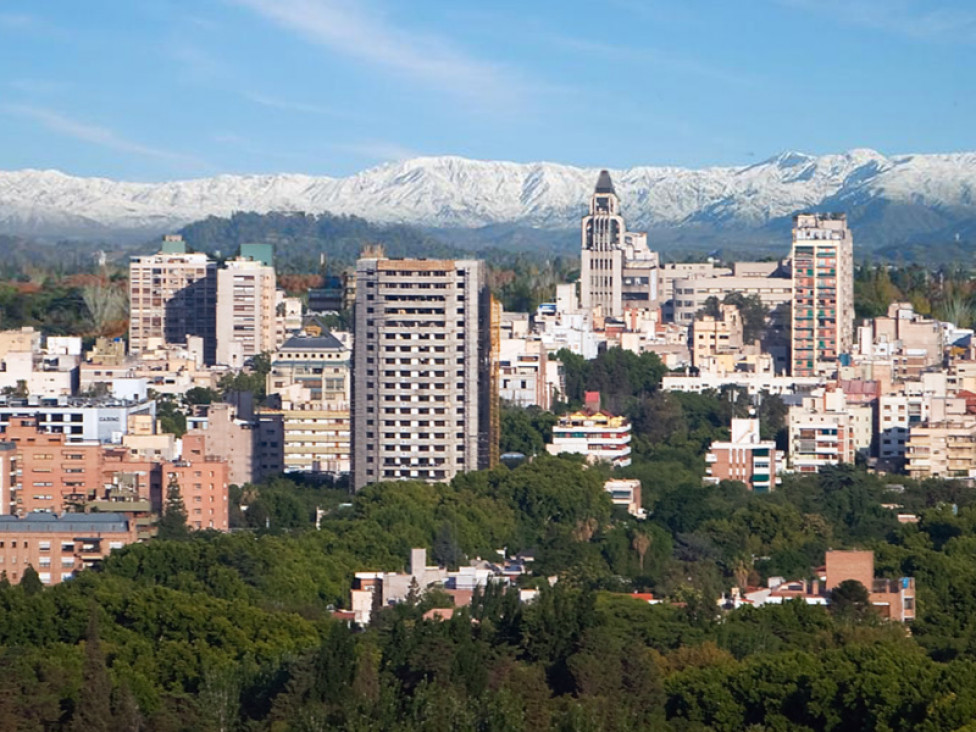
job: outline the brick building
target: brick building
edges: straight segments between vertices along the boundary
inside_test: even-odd
[[[19,472],[12,487],[10,513],[25,514],[36,512],[60,513],[70,506],[82,503],[102,485],[102,446],[97,442],[68,443],[68,436],[62,433],[50,434],[39,430],[36,420],[28,418],[14,418],[6,429],[5,438],[14,445]]]
[[[118,513],[66,514],[61,516],[45,513],[37,513],[26,517],[0,516],[0,570],[14,585],[20,582],[27,567],[32,565],[44,584],[53,585],[70,578],[78,571],[95,565],[111,552],[137,540],[135,522]]]
[[[11,478],[9,497],[0,506],[0,512],[22,516],[40,513],[56,514],[91,510],[95,503],[98,507],[130,505],[132,517],[146,513],[148,508],[158,514],[164,505],[167,486],[172,479],[179,485],[187,511],[189,527],[196,529],[229,530],[228,496],[229,484],[227,461],[207,454],[205,434],[185,435],[181,459],[171,460],[143,457],[127,448],[89,443],[69,443],[63,434],[48,434],[39,430],[32,420],[22,419],[8,426],[9,447],[0,448],[0,473]],[[10,471],[11,461],[15,462],[15,470]],[[4,494],[0,477],[0,497]]]
[[[760,440],[759,419],[733,419],[731,425],[731,439],[727,441],[717,441],[712,443],[706,457],[706,482],[717,483],[722,480],[735,480],[744,483],[755,492],[770,492],[782,480],[777,475],[785,469],[785,459],[782,451],[777,451],[775,441]]]

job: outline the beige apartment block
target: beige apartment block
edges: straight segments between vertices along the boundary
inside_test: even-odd
[[[412,479],[437,482],[450,480],[458,473],[490,466],[497,457],[497,334],[500,315],[495,312],[485,281],[484,262],[467,260],[399,260],[371,257],[357,261],[352,417],[353,455],[352,465],[355,489],[380,481]]]
[[[938,478],[976,478],[976,417],[962,417],[954,420],[912,427],[905,448],[905,470],[913,479]]]
[[[317,473],[337,476],[349,474],[351,467],[350,400],[351,396],[350,349],[330,333],[315,336],[301,335],[290,338],[275,353],[267,380],[267,390],[276,408],[264,410],[281,415],[283,432],[283,456],[285,472]]]
[[[753,276],[727,275],[723,276],[681,278],[673,280],[673,320],[678,323],[687,325],[694,319],[696,314],[705,307],[706,301],[711,297],[715,297],[721,302],[727,294],[734,292],[749,296],[756,295],[769,311],[769,321],[771,325],[780,325],[784,327],[789,325],[786,314],[792,301],[792,281],[789,277],[773,276]]]
[[[701,315],[691,322],[692,365],[700,368],[708,357],[723,354],[734,354],[740,352],[744,346],[742,318],[736,305],[719,305],[719,316]]]
[[[154,255],[131,258],[129,275],[130,317],[129,352],[138,356],[154,342],[185,343],[190,335],[203,338],[205,362],[213,364],[216,344],[216,325],[217,275],[216,264],[203,253],[189,253],[181,237],[173,235],[164,237],[161,251]]]
[[[892,303],[888,309],[887,315],[867,320],[857,331],[857,346],[854,356],[859,360],[890,360],[892,365],[892,379],[899,380],[917,378],[928,369],[942,367],[944,359],[944,334],[941,322],[917,314],[910,303]]]
[[[207,453],[220,456],[228,462],[228,483],[240,486],[260,480],[262,473],[258,465],[256,444],[258,431],[253,415],[241,416],[237,406],[229,403],[214,403],[201,408],[206,415],[206,427],[191,429],[185,436],[205,436]]]

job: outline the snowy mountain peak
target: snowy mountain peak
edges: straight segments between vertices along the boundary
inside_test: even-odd
[[[89,236],[121,231],[149,237],[211,215],[228,215],[236,211],[299,211],[357,215],[377,222],[397,222],[440,227],[477,227],[493,224],[511,224],[556,229],[576,227],[597,181],[600,169],[574,167],[547,162],[521,163],[473,160],[455,156],[424,157],[389,163],[341,179],[297,174],[255,175],[222,175],[211,178],[157,183],[129,183],[100,178],[78,178],[53,170],[0,171],[0,231],[51,236]],[[804,209],[830,207],[845,210],[874,201],[926,206],[945,211],[973,207],[976,188],[976,153],[886,156],[872,149],[857,149],[819,157],[792,150],[750,166],[692,169],[645,166],[609,171],[629,223],[635,228],[678,227],[692,224],[744,228],[763,226]]]

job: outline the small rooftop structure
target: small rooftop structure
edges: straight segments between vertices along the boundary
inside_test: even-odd
[[[311,335],[299,334],[292,337],[285,341],[279,349],[279,351],[324,350],[341,350],[345,348],[342,343],[329,332],[322,332],[321,335]]]

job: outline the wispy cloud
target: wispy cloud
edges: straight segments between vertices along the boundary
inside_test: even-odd
[[[33,36],[62,38],[67,41],[75,40],[73,35],[66,30],[52,23],[47,17],[37,14],[6,10],[0,10],[0,30],[15,31],[22,34],[29,34]],[[33,3],[39,8],[44,7],[49,4]]]
[[[32,95],[49,95],[59,93],[65,90],[70,85],[64,82],[43,79],[27,78],[17,78],[9,81],[8,86],[16,91]]]
[[[512,99],[518,92],[516,81],[503,67],[473,58],[443,38],[397,27],[382,12],[360,0],[234,0],[239,4],[249,8],[278,25],[332,51],[393,72],[436,89],[472,100],[485,100],[494,103]]]
[[[198,46],[181,40],[167,46],[165,53],[180,65],[193,81],[205,81],[222,82],[234,76],[232,69],[229,65]]]
[[[360,116],[348,111],[320,105],[286,100],[256,92],[244,92],[244,97],[250,101],[261,106],[282,111],[348,119],[358,119]]]
[[[917,0],[777,0],[780,4],[806,11],[829,15],[842,23],[870,28],[924,41],[976,43],[976,9],[965,8],[935,7]]]
[[[649,47],[637,48],[580,38],[572,36],[548,34],[543,37],[551,43],[583,55],[595,55],[607,59],[647,65],[738,86],[754,86],[761,82],[751,75],[737,72],[703,62],[696,59]]]
[[[120,152],[167,161],[171,163],[198,168],[210,167],[200,160],[192,156],[145,145],[126,139],[110,129],[82,122],[48,109],[22,104],[3,104],[0,108],[5,113],[30,119],[51,131],[77,140]]]
[[[0,27],[11,29],[24,29],[39,26],[39,19],[32,15],[24,13],[8,12],[0,12]]]

